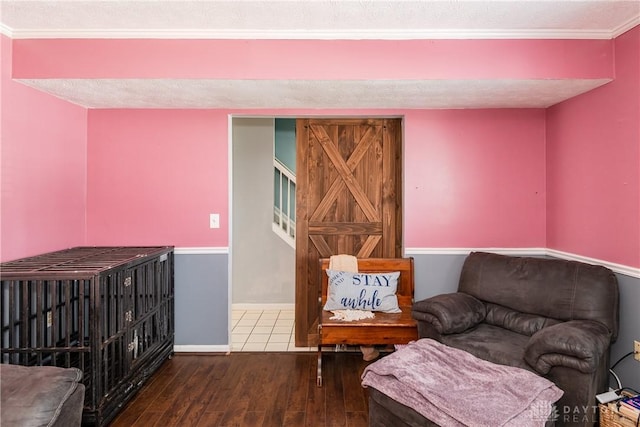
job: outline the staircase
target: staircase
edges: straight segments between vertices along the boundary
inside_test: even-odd
[[[296,181],[295,174],[276,158],[274,156],[274,211],[272,227],[273,231],[295,250],[295,203],[296,197],[295,193],[296,185]]]

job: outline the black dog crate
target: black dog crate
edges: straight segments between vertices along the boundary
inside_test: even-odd
[[[174,334],[174,270],[173,247],[78,247],[0,264],[0,279],[1,339],[0,362],[24,365],[47,365],[63,367],[77,367],[83,371],[86,389],[83,424],[105,426],[160,365],[173,354]]]

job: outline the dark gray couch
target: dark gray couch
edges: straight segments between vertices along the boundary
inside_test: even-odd
[[[27,366],[4,364],[0,364],[0,426],[5,427],[35,427],[39,426],[62,427],[81,426],[85,389],[82,383],[82,371],[75,368],[64,368],[45,366]]]
[[[417,302],[413,306],[412,316],[418,321],[418,334],[420,338],[432,338],[450,346],[465,350],[478,357],[495,363],[520,367],[534,372],[554,382],[565,393],[557,404],[559,416],[555,425],[592,425],[598,416],[594,413],[595,395],[607,389],[610,344],[615,341],[618,331],[618,311],[619,299],[617,281],[612,271],[604,267],[572,261],[526,257],[514,257],[474,251],[465,259],[456,293],[440,295]],[[414,425],[415,413],[409,408],[392,407],[389,398],[374,390],[370,397],[370,425]],[[379,420],[388,420],[391,412],[399,416],[395,424]]]

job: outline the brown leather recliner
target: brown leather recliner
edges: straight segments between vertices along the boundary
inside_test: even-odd
[[[464,350],[478,357],[495,363],[523,368],[536,373],[555,383],[565,393],[557,404],[557,425],[592,425],[597,419],[595,395],[608,389],[609,346],[617,338],[619,297],[617,280],[613,272],[605,267],[572,261],[529,257],[515,257],[474,251],[465,259],[456,293],[440,295],[417,302],[413,306],[412,315],[417,320],[419,337],[435,339],[449,346]]]

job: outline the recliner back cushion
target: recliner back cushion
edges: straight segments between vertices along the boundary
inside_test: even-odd
[[[531,336],[539,330],[545,327],[553,325],[561,322],[557,320],[537,315],[520,312],[515,310],[491,303],[486,303],[487,313],[484,322],[491,325],[498,326],[523,335]]]
[[[516,257],[480,252],[473,252],[465,259],[460,278],[458,291],[469,294],[483,301],[507,307],[516,311],[564,321],[581,319],[602,322],[611,332],[614,341],[618,330],[618,292],[617,279],[611,270],[604,267],[573,261],[527,257]]]

